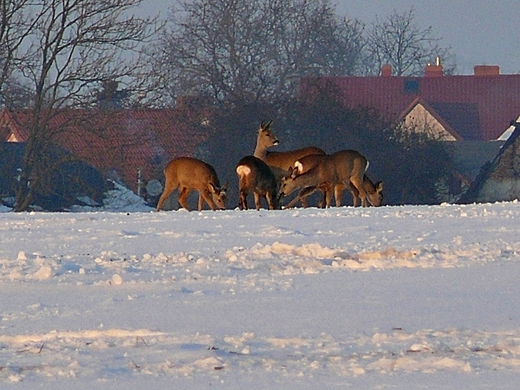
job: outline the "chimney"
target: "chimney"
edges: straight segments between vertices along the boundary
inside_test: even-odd
[[[477,76],[496,76],[500,74],[500,70],[499,66],[493,65],[477,65],[475,66],[474,67],[474,75]]]
[[[384,77],[391,77],[392,75],[392,65],[388,64],[383,64],[381,70],[381,76]]]
[[[440,57],[438,57],[437,56],[435,65],[428,63],[426,67],[425,66],[424,75],[426,77],[442,77],[443,75],[443,67],[440,60]]]

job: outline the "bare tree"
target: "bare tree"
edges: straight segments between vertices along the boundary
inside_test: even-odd
[[[17,0],[18,8],[11,9],[9,14],[4,14],[3,29],[12,34],[4,41],[12,43],[7,45],[8,63],[5,67],[12,70],[4,74],[22,83],[30,91],[32,99],[28,109],[30,119],[27,144],[20,177],[15,210],[20,211],[27,210],[31,203],[34,193],[44,186],[47,175],[57,163],[47,159],[49,149],[61,132],[69,130],[66,125],[52,126],[53,118],[67,109],[92,107],[96,102],[96,93],[101,85],[111,81],[119,81],[131,95],[128,105],[146,97],[146,63],[143,59],[143,44],[152,37],[155,20],[132,17],[130,11],[140,4],[142,0],[33,0],[29,1]],[[10,5],[14,2],[1,0]]]
[[[282,99],[294,92],[300,76],[308,74],[324,75],[353,74],[361,62],[362,26],[357,21],[339,18],[329,0],[196,0],[180,2],[180,8],[171,11],[170,27],[162,36],[157,65],[163,75],[169,96],[174,98],[183,95],[207,95],[219,102],[238,101],[245,103]]]
[[[369,74],[377,74],[383,64],[391,64],[395,75],[401,76],[415,76],[422,75],[426,64],[434,61],[437,57],[441,58],[445,65],[445,71],[449,73],[454,71],[455,66],[451,52],[451,48],[444,48],[439,45],[440,39],[435,37],[431,26],[424,28],[418,25],[415,19],[415,12],[413,6],[411,9],[402,13],[395,12],[382,21],[378,16],[367,33],[367,44],[365,48],[365,72]]]
[[[11,105],[13,101],[18,101],[17,97],[23,95],[22,88],[20,84],[16,82],[14,75],[16,69],[19,68],[23,61],[20,57],[20,50],[27,41],[33,30],[36,20],[35,18],[30,16],[28,9],[32,1],[30,0],[0,0],[0,108],[7,105]]]

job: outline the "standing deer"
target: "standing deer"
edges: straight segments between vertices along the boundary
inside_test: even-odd
[[[264,161],[269,167],[275,175],[276,182],[279,188],[282,180],[287,174],[288,169],[293,166],[295,161],[307,155],[325,155],[325,152],[320,148],[313,146],[287,151],[269,151],[266,149],[279,144],[279,140],[271,131],[271,120],[267,124],[262,121],[258,130],[256,148],[255,146],[254,156]]]
[[[325,193],[325,207],[330,207],[332,194],[334,189],[337,207],[341,204],[341,193],[346,187],[352,192],[354,199],[354,205],[357,206],[357,199],[361,199],[363,207],[368,206],[368,202],[376,206],[382,205],[382,183],[378,182],[375,186],[365,174],[368,164],[367,159],[355,150],[343,150],[326,157],[317,157],[309,156],[297,161],[294,169],[291,169],[290,174],[283,179],[280,193],[286,195],[301,187],[300,192],[296,198],[291,201],[287,207],[291,207],[301,200],[306,207],[305,198],[318,189]]]
[[[247,195],[253,192],[256,210],[259,210],[261,205],[261,198],[265,197],[270,210],[278,209],[277,190],[277,185],[275,177],[268,165],[260,159],[254,156],[246,156],[241,159],[237,165],[236,170],[239,180],[239,206],[241,210],[247,210]]]
[[[221,187],[215,169],[209,164],[195,158],[187,157],[180,157],[172,160],[167,164],[164,170],[165,180],[165,187],[157,205],[157,211],[160,211],[165,201],[174,190],[179,189],[178,201],[181,206],[189,211],[187,200],[189,193],[193,190],[199,191],[198,210],[202,211],[204,200],[214,212],[217,208],[225,210],[226,192],[228,185]]]
[[[271,132],[271,121],[266,124],[262,122],[258,131],[256,147],[254,152],[254,156],[262,160],[271,167],[275,167],[280,168],[285,171],[292,167],[295,161],[307,155],[314,154],[324,155],[325,153],[322,149],[314,146],[311,146],[295,150],[275,152],[266,150],[271,147],[279,144],[278,138]]]
[[[347,188],[351,188],[357,190],[359,199],[361,199],[361,203],[363,207],[368,207],[367,194],[363,185],[365,173],[368,168],[369,164],[368,160],[358,152],[354,150],[342,150],[331,155],[332,159],[333,159],[339,181]]]

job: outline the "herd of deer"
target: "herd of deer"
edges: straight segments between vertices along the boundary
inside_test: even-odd
[[[321,191],[323,195],[322,207],[330,207],[333,193],[337,207],[341,205],[341,194],[346,188],[352,193],[354,206],[358,206],[360,200],[363,206],[381,206],[383,198],[383,182],[373,183],[365,173],[369,164],[366,158],[355,150],[344,150],[328,155],[321,149],[314,146],[283,152],[275,152],[266,150],[280,142],[271,131],[271,122],[266,123],[262,122],[259,128],[254,155],[243,157],[236,166],[236,171],[239,181],[239,207],[243,210],[248,209],[247,197],[250,193],[254,194],[255,207],[258,211],[261,206],[261,199],[265,197],[269,210],[280,209],[280,199],[300,189],[298,195],[285,207],[290,208],[301,202],[303,207],[307,207],[306,198],[315,191]],[[165,201],[175,189],[179,190],[178,203],[188,211],[187,197],[192,190],[199,191],[198,210],[202,210],[204,200],[212,210],[225,209],[227,184],[221,188],[215,168],[201,160],[189,157],[178,157],[169,162],[164,170],[165,178],[165,187],[157,205],[157,211],[161,210]]]

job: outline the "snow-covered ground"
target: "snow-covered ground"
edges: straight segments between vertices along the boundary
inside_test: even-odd
[[[76,211],[68,213],[0,213],[0,388],[47,389],[333,389],[517,389],[520,378],[520,204],[516,202],[478,205],[408,206],[401,207],[308,209],[245,211],[157,212],[127,197],[116,197],[101,211]]]

